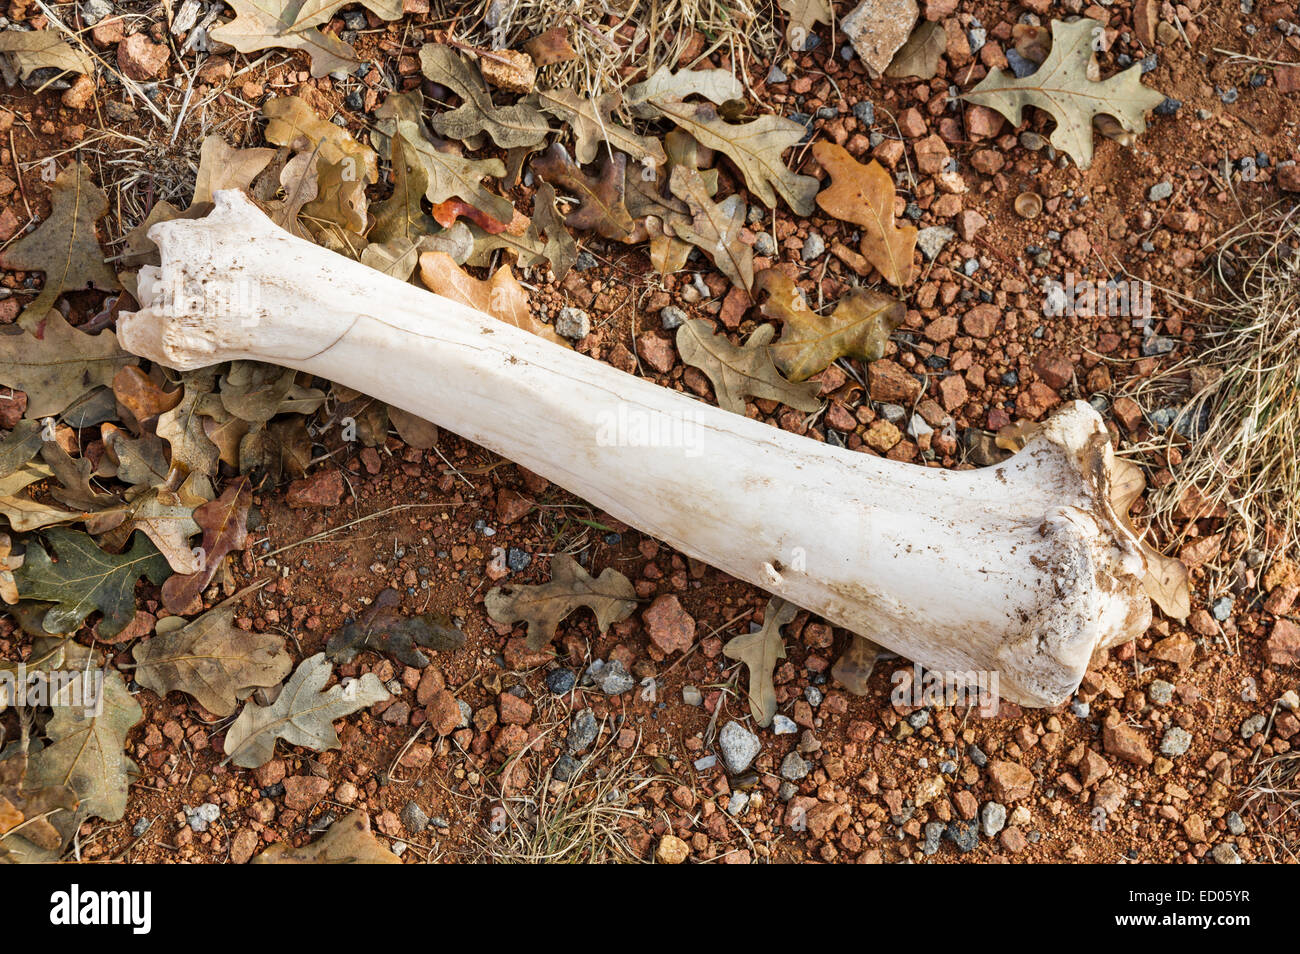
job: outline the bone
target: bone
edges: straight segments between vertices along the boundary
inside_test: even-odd
[[[207,218],[157,224],[148,233],[161,250],[162,266],[141,269],[138,310],[118,319],[120,343],[138,355],[182,371],[234,359],[258,360],[297,369],[349,386],[435,423],[518,463],[675,549],[792,602],[857,635],[838,669],[861,692],[878,644],[960,685],[996,671],[1002,697],[1025,706],[1057,706],[1075,691],[1095,651],[1140,635],[1151,620],[1142,545],[1111,504],[1112,453],[1102,420],[1085,402],[1068,403],[1004,463],[977,470],[951,471],[896,462],[822,443],[729,412],[643,380],[287,234],[237,191],[222,191]]]

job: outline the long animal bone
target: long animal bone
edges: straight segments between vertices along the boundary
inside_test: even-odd
[[[960,683],[996,674],[1002,697],[1027,706],[1059,705],[1076,689],[1094,651],[1142,633],[1151,619],[1141,544],[1109,502],[1113,460],[1103,423],[1087,403],[1068,404],[1004,464],[973,471],[948,471],[895,462],[825,444],[694,401],[283,232],[239,192],[223,191],[206,219],[155,224],[149,234],[161,250],[162,266],[142,269],[139,280],[140,311],[119,318],[120,343],[137,354],[182,371],[237,358],[271,362],[337,381],[439,424],[538,473],[616,517],[689,555],[748,581]],[[859,640],[849,670],[871,664]]]

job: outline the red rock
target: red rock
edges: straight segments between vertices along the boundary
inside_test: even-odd
[[[738,327],[752,303],[750,296],[744,288],[734,285],[727,293],[724,299],[719,318],[723,325],[729,329],[734,329]]]
[[[458,728],[462,719],[462,714],[456,699],[446,688],[435,691],[426,708],[426,718],[431,730],[439,736],[445,736],[450,734]]]
[[[676,362],[676,356],[674,348],[671,343],[652,333],[648,333],[641,336],[638,340],[638,352],[643,360],[659,373],[666,373],[671,370]]]
[[[1115,725],[1105,727],[1102,734],[1104,751],[1135,765],[1148,766],[1154,761],[1154,757],[1142,733],[1137,729],[1125,723],[1121,722]]]
[[[976,151],[971,157],[971,164],[978,171],[987,175],[994,175],[1005,165],[1005,157],[999,152],[992,149],[982,149]]]
[[[1027,840],[1018,827],[1003,829],[999,836],[999,840],[1003,847],[1010,853],[1015,854],[1025,850],[1028,846]]]
[[[952,374],[940,379],[937,385],[940,401],[944,408],[950,412],[954,412],[967,402],[968,396],[964,380],[960,375]]]
[[[491,751],[495,758],[500,761],[504,761],[521,750],[528,743],[528,733],[518,725],[504,725],[498,733],[493,743]]]
[[[1075,228],[1065,233],[1061,241],[1061,247],[1063,252],[1078,261],[1083,262],[1091,255],[1091,243],[1086,232],[1080,228]]]
[[[1045,384],[1039,381],[1034,381],[1017,396],[1016,403],[1016,409],[1019,416],[1028,418],[1032,420],[1038,420],[1049,410],[1060,402],[1060,396]]]
[[[686,651],[693,645],[696,627],[694,619],[684,610],[676,596],[671,594],[662,594],[642,613],[642,620],[652,641],[664,652]]]
[[[950,152],[943,140],[937,135],[931,134],[915,144],[914,153],[918,168],[926,175],[930,175],[942,172],[950,158]]]
[[[957,0],[926,0],[924,14],[925,18],[931,22],[936,22],[952,16],[957,11]]]
[[[523,670],[546,664],[554,658],[554,654],[548,649],[536,651],[529,649],[526,637],[515,637],[508,640],[503,654],[508,668],[512,670]]]
[[[1115,419],[1130,433],[1134,433],[1142,424],[1144,420],[1143,413],[1135,401],[1127,397],[1119,397],[1112,403],[1112,413]]]
[[[117,49],[117,60],[119,69],[130,78],[140,82],[152,80],[160,76],[169,59],[170,52],[167,46],[153,43],[144,33],[137,33],[120,40]]]
[[[1290,192],[1300,192],[1300,165],[1279,166],[1276,176],[1276,182],[1282,190]]]
[[[971,210],[962,211],[957,217],[956,229],[962,240],[968,242],[973,241],[979,231],[987,225],[987,219],[978,212]]]
[[[250,860],[259,844],[258,836],[250,828],[241,828],[232,838],[230,848],[230,861],[235,864],[245,864]]]
[[[224,56],[209,56],[198,72],[199,78],[202,82],[211,85],[217,85],[230,79],[233,74],[233,65],[230,59]]]
[[[502,488],[498,493],[496,501],[496,517],[498,522],[506,526],[511,525],[526,515],[533,507],[535,503],[532,499],[510,488]]]
[[[100,21],[92,29],[92,37],[97,46],[106,47],[119,44],[123,39],[125,34],[124,27],[124,20],[120,17],[111,17]]]
[[[967,334],[976,338],[986,338],[991,336],[996,329],[1001,319],[1001,310],[994,304],[984,303],[973,307],[962,317],[962,327]]]
[[[17,234],[22,224],[10,207],[5,207],[0,213],[0,241],[7,241]]]
[[[1033,365],[1034,372],[1050,387],[1055,390],[1060,390],[1072,382],[1074,374],[1074,367],[1069,361],[1061,357],[1047,353],[1040,353],[1035,359]]]
[[[1027,799],[1033,791],[1035,780],[1031,771],[1018,763],[1004,760],[998,760],[990,763],[988,767],[989,784],[995,799],[1005,804]]]
[[[499,694],[498,700],[498,708],[501,723],[511,725],[526,726],[533,718],[533,706],[525,700],[509,692]]]
[[[908,107],[898,117],[898,127],[903,136],[910,138],[917,138],[925,135],[927,128],[926,122],[919,111],[913,107]]]
[[[1179,553],[1179,559],[1189,568],[1201,565],[1214,559],[1220,552],[1223,536],[1222,534],[1214,534],[1209,536],[1197,538],[1183,547]]]
[[[1300,91],[1300,66],[1277,66],[1274,70],[1274,75],[1279,93],[1291,93]]]
[[[416,702],[423,707],[428,706],[433,700],[436,693],[440,690],[445,689],[445,681],[440,671],[430,665],[422,673],[416,691]]]
[[[1080,780],[1084,787],[1090,787],[1110,773],[1109,763],[1099,754],[1089,748],[1085,754],[1080,766]]]
[[[973,140],[994,138],[1000,131],[1005,119],[996,111],[983,106],[969,106],[966,112],[966,126],[968,133]]]
[[[907,405],[913,402],[922,392],[922,384],[898,364],[888,359],[881,359],[873,362],[867,367],[868,387],[872,399],[879,402]]]
[[[61,102],[66,107],[79,110],[87,107],[93,98],[96,88],[93,78],[86,75],[80,75],[73,84],[61,94]]]
[[[935,343],[947,341],[954,337],[958,329],[957,317],[950,315],[944,315],[930,322],[923,331],[924,336],[929,340]]]
[[[1268,662],[1273,665],[1293,665],[1300,662],[1300,626],[1289,620],[1279,620],[1274,623],[1271,634],[1265,645],[1265,655]]]
[[[344,493],[344,486],[341,473],[337,470],[332,469],[318,472],[308,477],[293,481],[286,492],[286,503],[292,508],[330,508],[339,506]]]
[[[308,811],[324,798],[329,788],[329,780],[313,775],[291,776],[284,779],[286,807],[298,811]]]
[[[1197,647],[1194,642],[1186,633],[1175,633],[1157,642],[1153,647],[1150,653],[1150,659],[1172,663],[1183,669],[1192,662]]]

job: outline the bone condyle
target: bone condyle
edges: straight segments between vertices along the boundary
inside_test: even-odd
[[[238,192],[222,191],[207,218],[158,224],[149,233],[162,252],[162,266],[141,269],[138,312],[122,315],[117,329],[124,348],[172,368],[189,369],[234,359],[261,360],[305,371],[368,393],[507,457],[682,552],[758,586],[930,669],[953,673],[998,672],[1001,696],[1025,706],[1058,705],[1074,692],[1094,652],[1142,634],[1151,618],[1142,545],[1110,501],[1114,461],[1102,420],[1085,402],[1071,403],[1054,416],[1009,461],[979,470],[949,471],[891,461],[821,443],[717,408],[628,374],[288,234]],[[868,665],[857,641],[856,669]]]

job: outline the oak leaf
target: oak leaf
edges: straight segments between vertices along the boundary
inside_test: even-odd
[[[24,751],[0,761],[0,862],[55,861],[64,844],[63,833],[55,822],[67,829],[80,800],[70,786],[59,784],[42,785],[28,779],[29,755]],[[0,700],[0,712],[5,707]]]
[[[253,864],[400,864],[400,859],[371,833],[369,817],[364,811],[356,811],[334,822],[322,837],[299,848],[295,848],[283,841],[273,845],[252,860]]]
[[[905,44],[897,51],[884,73],[885,77],[893,79],[910,78],[931,79],[937,74],[939,61],[947,46],[947,33],[938,22],[926,21],[916,28]]]
[[[814,28],[818,24],[831,24],[833,13],[829,0],[777,0],[778,7],[787,14],[786,40],[792,50],[801,51],[809,49],[808,40],[813,37]]]
[[[67,72],[94,76],[94,61],[83,49],[75,48],[65,40],[60,32],[54,29],[23,31],[8,29],[0,33],[0,55],[6,55],[11,59],[20,79],[26,80],[34,70],[52,68]]]
[[[890,334],[906,318],[906,309],[901,301],[872,289],[856,288],[843,296],[829,315],[820,315],[809,307],[797,286],[781,270],[770,268],[760,272],[756,279],[756,288],[769,294],[762,307],[763,316],[783,322],[781,337],[770,347],[777,368],[793,381],[802,381],[824,369],[839,357],[854,357],[866,363],[882,358]]]
[[[599,175],[594,177],[584,172],[570,157],[561,144],[553,143],[542,155],[532,161],[533,171],[541,178],[569,189],[579,199],[579,207],[565,217],[565,224],[573,229],[594,231],[603,237],[616,240],[625,239],[633,230],[633,221],[624,201],[626,155],[618,153],[605,157]]]
[[[396,590],[389,588],[380,592],[371,607],[357,619],[347,621],[341,631],[330,637],[326,647],[326,656],[334,662],[349,663],[362,651],[371,650],[389,655],[406,666],[425,668],[431,661],[418,647],[441,651],[451,651],[465,647],[466,638],[449,617],[439,614],[404,615],[400,610],[401,596]]]
[[[491,315],[502,321],[558,344],[564,343],[551,327],[537,320],[532,315],[528,293],[513,276],[510,266],[502,265],[488,280],[479,280],[465,273],[451,257],[441,252],[423,252],[420,257],[420,278],[431,291]]]
[[[262,113],[269,120],[264,134],[267,141],[299,151],[303,148],[299,141],[305,141],[305,148],[316,154],[320,163],[324,165],[338,164],[347,159],[351,160],[351,171],[355,178],[373,183],[378,181],[378,158],[375,151],[354,139],[346,130],[318,116],[305,100],[296,95],[271,99],[263,106]]]
[[[584,96],[569,88],[550,89],[536,93],[541,109],[569,124],[574,138],[574,156],[579,164],[588,164],[596,159],[600,143],[607,142],[610,148],[627,154],[640,163],[652,166],[662,165],[667,159],[663,146],[655,139],[640,136],[614,121],[613,114],[622,105],[622,96],[617,92],[607,93],[597,98]]]
[[[674,73],[667,65],[661,67],[644,81],[629,88],[626,100],[633,114],[641,118],[653,118],[657,113],[651,100],[673,101],[683,100],[692,95],[698,95],[717,105],[744,98],[745,86],[729,70],[715,69],[702,70],[682,69]]]
[[[302,661],[271,706],[260,706],[253,702],[247,703],[227,733],[224,744],[227,760],[240,767],[257,768],[274,758],[275,742],[282,738],[289,744],[320,751],[339,747],[340,742],[333,726],[333,721],[391,697],[375,673],[366,673],[360,678],[324,688],[332,673],[332,667],[323,652]]]
[[[1071,156],[1082,170],[1090,168],[1093,156],[1093,120],[1100,115],[1113,117],[1124,131],[1139,134],[1146,131],[1145,112],[1158,106],[1166,97],[1141,83],[1143,69],[1139,63],[1104,81],[1093,80],[1089,72],[1096,69],[1094,38],[1103,27],[1098,21],[1085,18],[1072,22],[1052,21],[1052,48],[1037,72],[1020,78],[1006,70],[993,70],[973,89],[960,97],[964,100],[996,110],[1016,126],[1022,124],[1024,107],[1031,106],[1048,111],[1057,122],[1049,138],[1054,148]]]
[[[918,231],[911,223],[898,224],[894,211],[895,187],[889,175],[876,160],[864,165],[856,161],[846,149],[832,143],[820,142],[813,145],[814,156],[831,177],[831,184],[817,195],[817,204],[831,216],[863,227],[862,253],[887,281],[900,288],[911,281],[913,273],[913,257]]]
[[[498,107],[493,102],[491,94],[479,71],[457,51],[443,44],[429,43],[421,47],[419,56],[423,75],[431,81],[449,87],[463,100],[462,104],[453,110],[435,115],[430,122],[439,135],[465,141],[485,131],[497,146],[508,149],[537,144],[543,141],[551,130],[544,116],[526,100],[507,106]]]
[[[821,406],[816,397],[819,385],[814,382],[794,383],[782,377],[774,363],[769,347],[776,330],[774,325],[764,324],[755,329],[744,346],[736,346],[723,336],[712,332],[708,323],[698,319],[690,319],[678,328],[676,339],[677,348],[684,362],[703,371],[712,383],[720,407],[741,415],[745,414],[745,402],[748,397],[776,400],[808,413]]]
[[[762,627],[758,631],[733,637],[723,647],[723,652],[728,658],[745,663],[749,672],[749,707],[757,725],[767,728],[772,722],[777,709],[774,681],[774,672],[778,660],[786,658],[783,639],[780,632],[782,627],[792,621],[799,611],[797,606],[777,598],[771,598],[766,607]]]
[[[234,21],[217,26],[210,31],[211,39],[231,46],[243,54],[274,48],[306,51],[310,58],[312,77],[319,78],[339,70],[350,72],[359,65],[354,49],[332,34],[312,27],[296,28],[293,21],[297,8],[296,0],[230,0],[229,5],[237,12]]]
[[[181,617],[167,617],[156,624],[155,635],[137,644],[133,650],[135,681],[163,699],[172,689],[189,694],[214,716],[225,717],[234,713],[240,700],[255,688],[277,686],[293,669],[291,656],[284,649],[284,639],[276,635],[246,631],[234,625],[235,603],[226,601],[187,624]]]
[[[203,555],[201,565],[194,572],[186,574],[177,573],[164,582],[161,591],[164,606],[171,612],[178,614],[190,611],[219,569],[222,562],[229,553],[243,549],[247,542],[247,516],[252,503],[252,487],[247,478],[242,476],[227,486],[220,496],[199,506],[193,511],[192,519],[202,533],[200,548]]]
[[[121,349],[112,331],[103,331],[96,335],[88,335],[70,326],[57,309],[52,309],[29,329],[0,334],[0,384],[26,392],[28,399],[26,416],[33,419],[56,415],[94,388],[109,384],[123,365],[136,363],[138,359]]]
[[[722,273],[735,285],[748,291],[752,289],[754,280],[752,246],[741,239],[746,213],[746,204],[741,196],[733,195],[719,203],[713,202],[699,171],[680,165],[673,168],[670,179],[672,193],[687,204],[691,216],[689,220],[669,222],[674,235],[696,246],[709,255]]]
[[[558,554],[551,560],[551,580],[544,584],[495,587],[485,597],[484,606],[490,617],[497,622],[507,624],[522,620],[527,623],[527,645],[533,651],[540,651],[554,640],[559,623],[577,608],[584,606],[593,611],[600,633],[605,633],[610,625],[628,618],[637,607],[636,592],[627,577],[608,566],[595,579],[569,554]]]

